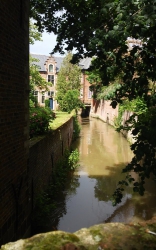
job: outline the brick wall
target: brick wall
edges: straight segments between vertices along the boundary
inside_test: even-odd
[[[93,99],[92,102],[91,109],[91,113],[90,111],[91,116],[97,117],[104,121],[109,123],[111,125],[115,124],[113,122],[115,117],[118,117],[118,105],[114,110],[111,105],[110,107],[111,101],[101,100],[100,101]]]
[[[31,187],[30,192],[29,191],[32,207],[34,207],[35,203],[35,198],[39,195],[40,191],[46,188],[48,183],[49,183],[50,179],[58,161],[60,160],[64,153],[65,149],[70,147],[72,141],[73,127],[73,118],[72,118],[56,130],[54,132],[50,132],[47,136],[42,138],[37,141],[32,141],[30,146],[29,161],[29,168],[28,172],[29,176],[29,186]]]
[[[45,187],[50,177],[52,170],[55,165],[57,160],[61,157],[65,149],[71,142],[73,129],[72,124],[72,119],[53,134],[51,133],[45,138],[30,147],[30,154],[29,151],[29,0],[1,0],[0,3],[0,94],[0,182],[0,246],[5,243],[29,236],[31,232],[31,216],[34,204],[35,197],[41,189]]]
[[[81,99],[81,100],[84,104],[88,104],[91,105],[92,98],[91,98],[89,87],[90,86],[92,85],[88,82],[87,77],[88,77],[85,72],[86,71],[82,71],[81,78],[81,85],[82,95],[80,99]]]
[[[29,36],[28,32],[29,18],[29,0],[1,0],[0,3],[0,94],[1,92],[0,99],[0,205],[0,244],[22,237],[27,228],[28,219],[25,215],[25,208],[28,208],[27,195],[28,186],[27,185],[27,174],[28,144],[28,99],[29,87],[28,83],[29,61]]]
[[[110,107],[111,101],[101,100],[98,101],[98,100],[93,99],[92,102],[90,114],[93,117],[97,117],[111,125],[114,126],[114,118],[117,117],[118,117],[118,105],[114,110],[111,105]],[[134,141],[135,141],[131,132],[132,131],[122,130],[121,131],[121,132],[127,139],[130,143],[134,143]],[[126,121],[133,115],[133,112],[125,110],[122,116],[122,125],[125,125]]]

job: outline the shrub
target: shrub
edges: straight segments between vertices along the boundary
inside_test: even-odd
[[[45,107],[50,107],[50,101],[51,100],[47,99],[45,101]]]
[[[29,134],[31,139],[32,137],[45,134],[45,132],[47,132],[49,128],[49,124],[54,118],[55,117],[53,112],[50,108],[36,107],[37,108],[31,107],[30,110],[30,130]]]
[[[76,169],[79,165],[78,163],[79,159],[79,153],[78,149],[76,149],[72,151],[71,152],[68,158],[68,164],[71,171],[72,169],[72,171]]]
[[[137,98],[132,100],[133,101],[125,100],[124,100],[122,104],[119,105],[119,108],[118,117],[114,117],[114,126],[119,132],[122,127],[123,130],[123,126],[121,126],[122,122],[122,118],[123,114],[126,110],[129,111],[131,111],[137,115],[143,114],[143,113],[147,112],[147,106],[145,102],[142,98],[138,97]],[[128,124],[128,121],[127,122]]]

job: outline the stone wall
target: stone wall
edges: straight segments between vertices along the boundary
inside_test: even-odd
[[[0,158],[0,238],[0,244],[22,237],[27,227],[28,219],[25,215],[25,211],[28,207],[27,200],[27,193],[28,189],[27,182],[27,168],[29,147],[28,140],[28,113],[29,77],[29,0],[4,0],[0,1],[0,2],[0,94]]]
[[[89,228],[83,228],[78,231],[74,233],[70,233],[61,231],[54,231],[35,235],[29,239],[23,240],[22,239],[16,242],[5,244],[7,245],[2,246],[2,250],[10,250],[17,249],[15,250],[39,249],[50,250],[48,249],[56,250],[60,249],[61,250],[130,250],[134,249],[139,250],[145,249],[152,250],[156,249],[156,239],[155,235],[156,229],[156,217],[153,217],[151,220],[137,223],[124,224],[122,223],[107,223],[103,224],[95,225]]]

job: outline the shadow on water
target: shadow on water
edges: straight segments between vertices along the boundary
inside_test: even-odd
[[[149,219],[155,215],[156,199],[155,189],[156,187],[156,183],[151,180],[147,182],[145,195],[141,197],[133,193],[130,187],[125,192],[124,197],[121,203],[114,207],[112,205],[111,199],[118,182],[125,176],[121,173],[126,164],[130,161],[133,155],[131,151],[128,143],[122,135],[118,133],[110,126],[97,119],[92,119],[86,118],[81,120],[81,124],[82,128],[80,138],[73,144],[73,148],[78,148],[80,155],[80,167],[75,171],[73,175],[69,176],[68,181],[63,191],[59,195],[57,200],[56,209],[52,210],[47,222],[45,220],[45,231],[56,230],[61,230],[71,232],[77,231],[81,228],[91,226],[95,224],[106,222],[122,222],[137,221]]]

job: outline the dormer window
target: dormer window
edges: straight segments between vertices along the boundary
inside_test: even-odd
[[[51,63],[49,66],[49,72],[52,73],[53,71],[53,65]]]

